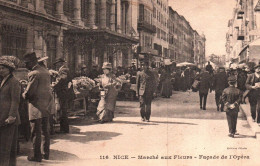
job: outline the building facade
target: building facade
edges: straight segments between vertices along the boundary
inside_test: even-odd
[[[39,57],[45,56],[49,56],[47,66],[52,69],[52,64],[56,58],[63,57],[68,61],[68,65],[73,73],[79,70],[83,64],[87,64],[90,70],[93,65],[101,67],[102,63],[107,61],[112,63],[114,67],[119,66],[130,66],[133,54],[133,45],[138,44],[138,36],[135,36],[132,21],[132,7],[134,2],[130,0],[0,0],[0,22],[1,36],[0,51],[2,55],[14,55],[20,58],[26,52],[35,51]]]
[[[154,49],[158,50],[158,53],[161,58],[157,58],[156,61],[161,60],[162,62],[162,59],[169,58],[169,51],[168,47],[169,35],[168,23],[169,15],[168,0],[153,0],[153,18],[154,24],[156,27],[156,33],[154,39],[154,44],[153,42]]]
[[[174,11],[170,6],[169,9],[169,50],[171,59],[177,62],[177,63],[184,62],[189,62],[194,63],[199,66],[202,67],[205,61],[205,45],[206,39],[204,35],[199,35],[197,31],[192,28],[190,24],[183,16],[179,15],[177,11]]]
[[[259,29],[260,21],[260,4],[259,0],[236,0],[236,6],[234,7],[233,16],[229,21],[228,24],[229,29],[226,36],[226,46],[227,58],[229,63],[233,63],[252,62],[258,63],[260,59],[259,53],[260,49],[260,43],[259,39],[260,35],[260,27]]]

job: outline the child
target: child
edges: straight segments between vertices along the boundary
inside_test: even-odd
[[[226,112],[229,129],[229,135],[227,136],[234,138],[235,133],[236,135],[237,116],[238,118],[239,106],[241,101],[242,95],[241,91],[235,87],[236,81],[236,77],[232,75],[228,78],[228,81],[229,87],[225,89],[224,90],[222,96],[222,100],[225,104],[224,111]]]

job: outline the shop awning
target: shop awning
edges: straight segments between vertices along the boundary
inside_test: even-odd
[[[248,51],[248,59],[247,59],[248,61],[257,62],[260,60],[260,38],[259,38],[255,40],[244,47],[242,49],[240,53],[239,52],[239,56],[245,57],[244,56],[246,55],[246,51]],[[244,58],[241,59],[244,60]]]

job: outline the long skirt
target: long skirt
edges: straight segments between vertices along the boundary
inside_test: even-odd
[[[161,95],[165,97],[170,97],[172,94],[172,85],[170,79],[167,79],[163,81],[162,84]]]
[[[108,122],[112,121],[114,117],[114,113],[116,104],[117,92],[114,88],[112,88],[103,96],[101,96],[101,100],[99,102],[97,110],[97,115],[100,121],[103,122]]]

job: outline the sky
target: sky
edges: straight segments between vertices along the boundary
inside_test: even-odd
[[[169,6],[170,6],[181,15],[183,15],[190,23],[193,29],[198,31],[200,34],[204,33],[206,37],[206,56],[211,54],[222,55],[226,54],[225,44],[226,42],[226,33],[228,30],[228,20],[232,18],[233,13],[233,9],[236,4],[236,0],[169,0]]]

